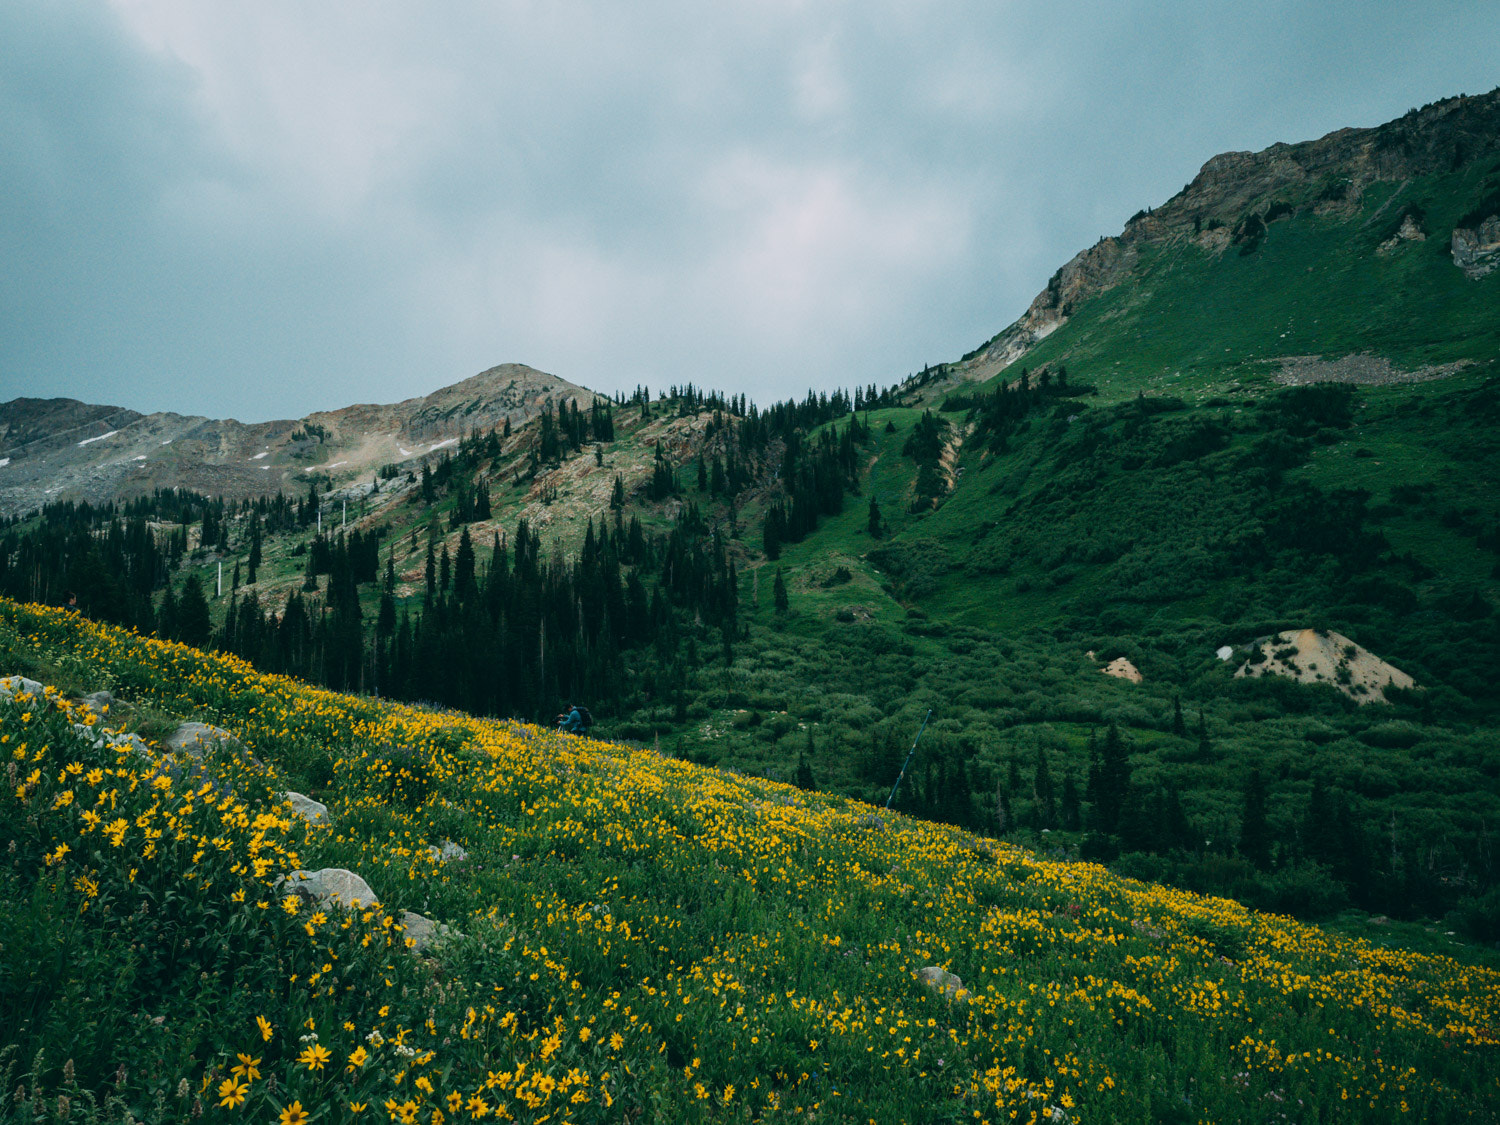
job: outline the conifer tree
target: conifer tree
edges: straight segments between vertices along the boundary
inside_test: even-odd
[[[1057,811],[1053,784],[1045,750],[1038,744],[1033,777],[1034,816],[1038,827],[1050,829],[1055,826]]]
[[[1062,827],[1070,831],[1077,831],[1081,826],[1081,819],[1080,800],[1075,780],[1072,771],[1068,770],[1065,775],[1060,811]]]
[[[795,783],[797,787],[806,791],[815,791],[817,787],[815,781],[812,769],[809,763],[805,752],[799,752],[799,756]]]
[[[1180,697],[1174,696],[1173,704],[1174,710],[1172,724],[1172,733],[1180,737],[1185,735],[1185,724],[1183,718]]]
[[[1101,755],[1098,799],[1095,805],[1096,825],[1102,832],[1113,833],[1118,830],[1120,817],[1129,788],[1131,770],[1128,752],[1116,724],[1112,722],[1107,730]]]
[[[1259,770],[1252,767],[1244,789],[1239,851],[1243,857],[1262,870],[1270,866],[1271,841],[1266,811],[1266,789]]]
[[[881,514],[876,498],[873,494],[870,500],[867,524],[867,530],[871,537],[879,539],[883,534],[883,528]]]
[[[262,560],[262,534],[259,516],[252,518],[250,537],[250,547],[247,565],[247,583],[253,585],[257,579],[257,572]]]
[[[206,646],[211,636],[211,627],[208,606],[197,574],[190,574],[185,583],[177,607],[176,638],[185,644],[200,648]]]
[[[787,590],[781,569],[778,567],[773,587],[773,596],[775,613],[779,615],[786,615],[789,611],[789,602]]]
[[[465,599],[476,593],[476,582],[475,577],[476,563],[475,554],[467,525],[462,529],[454,565],[454,585],[455,591],[460,599]]]

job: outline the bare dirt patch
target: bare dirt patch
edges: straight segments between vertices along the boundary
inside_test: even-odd
[[[1328,683],[1362,704],[1386,701],[1384,693],[1387,688],[1412,689],[1415,685],[1412,678],[1342,635],[1334,632],[1321,633],[1311,629],[1286,631],[1257,641],[1250,659],[1235,672],[1236,677],[1257,677],[1269,674],[1291,678],[1303,683]]]

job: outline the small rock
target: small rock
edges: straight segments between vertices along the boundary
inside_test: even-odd
[[[181,723],[163,744],[163,749],[168,752],[184,752],[196,757],[203,747],[214,742],[227,742],[238,746],[238,739],[229,732],[201,722],[189,721]]]
[[[150,758],[151,754],[150,749],[146,742],[134,733],[121,732],[107,736],[109,743],[117,748],[128,747],[139,757]]]
[[[927,987],[949,999],[962,999],[968,995],[960,978],[952,973],[935,966],[927,966],[917,971],[916,976]]]
[[[346,869],[326,868],[315,871],[296,870],[280,881],[305,900],[321,906],[331,902],[346,908],[378,906],[378,898],[366,882],[358,875]]]
[[[16,696],[24,693],[32,695],[40,699],[44,696],[44,686],[39,682],[20,675],[13,675],[0,678],[0,700],[7,701],[12,701]]]
[[[414,952],[421,953],[432,947],[438,941],[449,936],[452,932],[448,926],[411,911],[403,911],[400,920],[407,938],[412,940],[411,948]]]
[[[114,698],[109,691],[99,691],[81,697],[80,702],[84,708],[101,718],[105,718],[111,711],[118,709]]]
[[[311,824],[316,825],[326,824],[329,818],[327,806],[300,793],[289,791],[282,796],[285,802],[291,806],[294,813],[301,816]]]
[[[433,860],[440,863],[445,863],[456,860],[467,860],[468,854],[464,848],[450,840],[443,843],[441,847],[429,845],[427,852]]]

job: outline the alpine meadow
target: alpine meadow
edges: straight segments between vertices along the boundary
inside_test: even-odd
[[[20,1122],[682,1122],[975,1123],[1497,1121],[1500,1109],[1500,91],[1438,101],[1381,126],[1211,158],[1184,188],[1061,266],[1020,318],[961,357],[877,384],[767,404],[693,384],[604,395],[517,363],[495,367],[426,397],[251,424],[50,398],[0,404],[0,1117]],[[582,736],[555,729],[570,702],[593,724]]]

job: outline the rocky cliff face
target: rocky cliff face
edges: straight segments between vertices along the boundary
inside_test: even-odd
[[[1488,217],[1475,228],[1459,228],[1454,230],[1451,239],[1451,251],[1454,262],[1471,281],[1482,278],[1500,266],[1500,213]]]
[[[85,404],[69,399],[18,399],[0,405],[0,515],[22,514],[51,501],[70,499],[97,503],[149,493],[152,489],[179,487],[233,499],[304,490],[314,476],[339,482],[375,473],[383,464],[411,462],[455,444],[470,432],[502,425],[508,418],[515,427],[539,413],[544,403],[572,399],[582,407],[594,401],[593,392],[523,365],[502,365],[431,394],[390,405],[355,405],[298,419],[249,424],[168,413],[144,414],[117,407]]]
[[[1310,142],[1273,145],[1260,152],[1228,152],[1212,157],[1178,194],[1157,209],[1137,213],[1118,236],[1105,238],[1066,263],[1016,322],[1005,329],[970,363],[976,377],[986,377],[1013,362],[1068,320],[1076,304],[1131,277],[1142,246],[1185,238],[1210,255],[1258,241],[1269,224],[1306,210],[1321,214],[1354,214],[1370,184],[1408,181],[1414,177],[1454,171],[1500,156],[1500,91],[1445,99],[1375,128],[1342,129]],[[1500,264],[1500,206],[1495,215],[1452,233],[1454,263],[1470,278],[1482,277]],[[1401,214],[1399,189],[1388,202],[1398,241],[1427,237],[1418,217]]]

